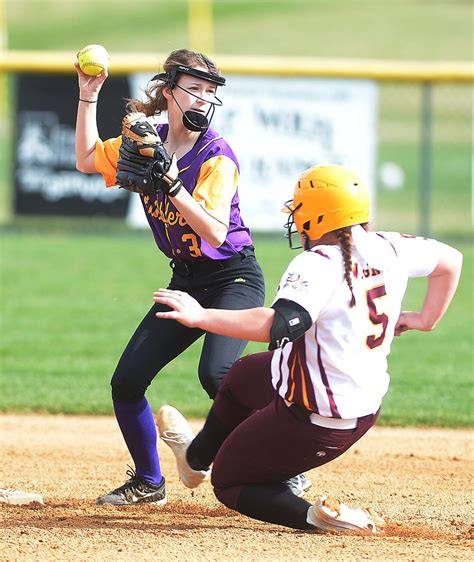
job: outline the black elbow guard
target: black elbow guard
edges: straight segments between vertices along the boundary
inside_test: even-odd
[[[271,340],[269,346],[269,350],[273,350],[283,346],[290,341],[294,341],[303,335],[311,326],[313,322],[309,313],[301,305],[289,300],[280,299],[271,306],[276,311],[270,333]]]

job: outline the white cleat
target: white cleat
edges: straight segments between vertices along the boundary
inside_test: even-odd
[[[353,509],[333,497],[322,496],[314,505],[309,508],[308,513],[307,522],[324,531],[339,531],[362,530],[369,531],[374,534],[382,531],[385,525],[385,521],[382,515],[371,508],[367,509]]]
[[[176,408],[168,405],[164,405],[159,410],[156,417],[156,423],[160,437],[172,450],[175,456],[180,480],[187,488],[195,488],[210,477],[211,469],[198,471],[191,468],[188,463],[186,457],[187,448],[194,438],[194,433],[186,420]]]
[[[9,488],[0,488],[0,503],[5,503],[13,505],[27,505],[35,502],[44,505],[43,497],[39,494],[27,492]]]

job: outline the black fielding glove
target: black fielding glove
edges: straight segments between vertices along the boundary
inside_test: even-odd
[[[181,180],[172,178],[167,175],[172,163],[172,159],[167,152],[154,126],[143,113],[129,113],[122,121],[122,142],[119,152],[119,159],[117,163],[117,170],[116,179],[119,186],[130,191],[146,195],[154,195],[160,190],[172,197],[178,193],[182,186]]]

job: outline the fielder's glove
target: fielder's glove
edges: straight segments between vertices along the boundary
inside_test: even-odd
[[[182,185],[181,181],[168,175],[173,162],[165,148],[153,125],[143,113],[134,112],[126,115],[122,122],[122,142],[119,152],[119,159],[117,163],[117,171],[116,178],[119,186],[130,191],[146,195],[155,195],[158,191],[162,191],[173,197],[178,193]]]

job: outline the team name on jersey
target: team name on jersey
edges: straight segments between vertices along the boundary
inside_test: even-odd
[[[164,206],[162,200],[158,206],[158,201],[156,200],[152,203],[150,203],[150,196],[144,196],[143,199],[146,206],[147,212],[152,216],[169,225],[174,225],[178,223],[181,226],[186,226],[187,222],[184,218],[179,211],[170,211],[169,208],[170,203],[168,200]]]
[[[381,271],[377,269],[373,268],[362,268],[356,263],[354,263],[352,269],[352,274],[354,278],[368,278],[374,276],[380,275]]]

